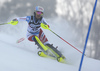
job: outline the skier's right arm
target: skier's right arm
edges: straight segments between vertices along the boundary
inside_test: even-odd
[[[13,21],[26,21],[26,17],[18,17],[20,18],[13,19]]]
[[[17,25],[19,21],[26,21],[26,17],[19,17],[21,18],[17,18],[13,19],[10,23],[9,21],[9,24],[16,25]]]

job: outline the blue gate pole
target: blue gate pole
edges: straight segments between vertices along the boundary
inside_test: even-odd
[[[83,61],[86,48],[86,47],[88,40],[89,34],[90,32],[93,19],[93,18],[95,11],[97,3],[97,0],[95,2],[95,4],[93,10],[93,11],[90,23],[88,30],[88,31],[85,43],[83,53],[81,59],[80,66],[79,67],[79,71],[81,71],[81,69]]]

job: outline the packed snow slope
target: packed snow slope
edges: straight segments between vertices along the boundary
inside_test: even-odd
[[[19,24],[15,26],[9,25],[4,25],[0,26],[0,71],[78,71],[81,57],[82,54],[80,53],[76,50],[67,44],[52,33],[48,30],[43,30],[47,37],[49,41],[49,42],[54,44],[54,46],[58,46],[58,50],[60,50],[67,59],[68,64],[66,64],[60,63],[55,60],[54,60],[47,58],[39,57],[37,54],[37,53],[39,50],[36,45],[32,42],[28,41],[26,37],[27,25],[27,23],[25,22],[19,22]],[[80,48],[77,42],[78,40],[78,34],[74,32],[73,26],[72,28],[66,21],[61,19],[62,18],[57,18],[59,19],[47,19],[47,21],[49,24],[51,29],[62,37],[73,45],[77,47],[78,49],[82,51],[83,49]],[[100,61],[98,60],[93,59],[86,57],[85,56],[82,68],[82,71],[99,71],[100,69]],[[16,41],[24,36],[25,40],[20,43],[16,43]],[[55,20],[53,21],[51,23],[51,20]]]

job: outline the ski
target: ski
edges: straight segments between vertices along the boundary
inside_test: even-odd
[[[47,55],[42,51],[38,51],[38,55],[42,57],[44,57],[52,59],[56,59],[56,57],[55,56]]]
[[[42,57],[53,59],[58,61],[59,62],[63,63],[67,63],[66,60],[66,58],[64,57],[56,57],[52,55],[47,55],[42,51],[38,51],[38,55]]]
[[[39,39],[36,35],[34,40],[35,42],[42,51],[40,51],[39,50],[38,55],[42,57],[52,58],[50,59],[55,59],[59,62],[64,63],[66,63],[66,59],[61,52],[57,50],[58,49],[53,46],[54,45],[48,44],[44,45]]]

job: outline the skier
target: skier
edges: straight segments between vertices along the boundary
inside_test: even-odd
[[[41,22],[42,23],[48,26],[49,27],[48,23],[46,21],[43,17],[44,12],[44,8],[40,6],[36,6],[35,9],[35,10],[32,16],[21,17],[19,18],[13,19],[13,21],[19,21],[17,22],[22,21],[27,21],[28,25],[27,32],[27,36],[28,40],[33,42],[34,41],[37,46],[46,54],[48,54],[48,49],[50,49],[57,58],[60,57],[66,58],[61,54],[61,52],[56,49],[51,43],[50,45],[46,36],[42,30],[40,24],[41,26]],[[40,44],[44,43],[43,44],[43,45]]]

